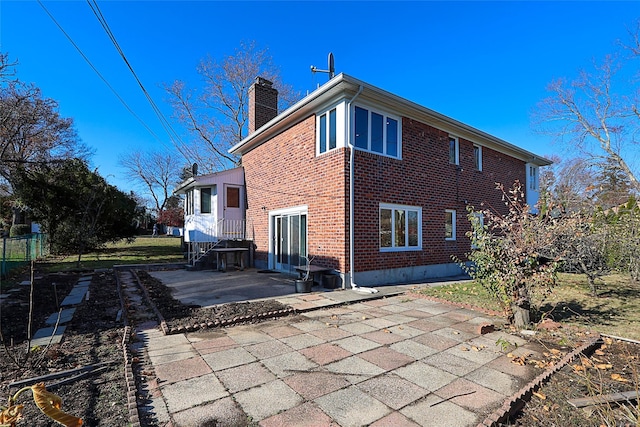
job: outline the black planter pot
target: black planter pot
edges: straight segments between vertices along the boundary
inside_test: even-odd
[[[295,280],[296,292],[299,293],[310,293],[313,285],[313,279],[306,279],[308,280],[301,279],[297,279]]]

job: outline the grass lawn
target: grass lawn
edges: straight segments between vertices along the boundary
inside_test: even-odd
[[[585,276],[574,274],[559,274],[558,285],[552,294],[541,301],[533,301],[539,313],[557,321],[586,327],[606,334],[640,340],[640,283],[635,283],[626,275],[615,274],[603,277],[599,282],[598,297],[592,297]],[[498,311],[500,306],[494,302],[483,288],[473,282],[467,282],[422,289],[418,292],[454,302],[460,302]]]
[[[109,245],[103,250],[86,254],[81,257],[81,268],[95,269],[102,268],[110,268],[114,265],[123,264],[173,263],[180,262],[185,262],[180,244],[181,238],[163,236],[155,238],[148,236],[138,236],[134,242],[129,244],[124,241]],[[49,257],[38,265],[50,272],[69,270],[77,268],[77,255],[64,257]]]

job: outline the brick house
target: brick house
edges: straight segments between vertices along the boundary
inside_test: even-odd
[[[265,79],[257,79],[250,91],[249,112],[249,136],[230,149],[231,153],[241,155],[247,201],[246,220],[252,224],[256,267],[290,272],[310,258],[313,264],[331,268],[343,278],[344,287],[405,282],[460,274],[460,268],[450,259],[453,254],[463,259],[471,247],[465,233],[470,230],[466,207],[484,204],[501,210],[504,206],[494,184],[499,181],[509,188],[516,179],[525,184],[527,201],[533,206],[538,199],[538,168],[551,163],[547,160],[493,136],[345,74],[340,74],[282,113],[277,114],[277,92]]]

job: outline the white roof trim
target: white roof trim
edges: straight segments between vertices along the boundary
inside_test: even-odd
[[[362,87],[362,92],[359,96],[358,101],[368,101],[385,108],[397,115],[431,125],[446,132],[478,144],[512,156],[521,160],[541,166],[550,165],[551,161],[494,136],[413,102],[345,74],[341,73],[286,110],[231,148],[229,152],[233,154],[242,154],[247,152],[290,127],[296,124],[308,115],[312,114],[319,106],[332,100],[352,97]]]

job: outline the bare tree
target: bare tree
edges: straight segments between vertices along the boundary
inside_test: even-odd
[[[10,68],[18,64],[15,62],[10,62],[8,54],[0,52],[0,82],[3,81],[8,80],[8,77],[16,74]]]
[[[290,86],[282,84],[278,68],[274,65],[268,50],[257,47],[255,42],[243,42],[233,55],[227,56],[220,60],[209,57],[202,60],[197,69],[202,79],[201,89],[188,88],[183,81],[177,80],[164,87],[169,95],[175,116],[195,138],[192,142],[178,143],[176,148],[186,159],[188,163],[198,162],[204,172],[212,172],[233,166],[238,160],[226,151],[247,136],[248,106],[248,90],[256,77],[260,76],[272,81],[279,92],[279,100],[281,109],[296,100],[299,96]]]
[[[598,163],[603,170],[607,165],[612,166],[626,175],[631,185],[636,191],[640,192],[637,151],[640,134],[640,113],[639,109],[640,93],[637,77],[640,70],[638,63],[640,56],[640,20],[638,26],[632,34],[632,44],[623,48],[616,54],[609,55],[599,64],[595,64],[592,72],[581,71],[575,80],[558,79],[550,84],[548,90],[553,94],[541,103],[537,119],[542,131],[547,132],[559,138],[561,142],[572,145],[593,164]]]
[[[173,156],[169,154],[155,151],[151,152],[146,152],[134,151],[119,157],[119,164],[126,170],[126,176],[139,185],[144,191],[153,201],[153,207],[158,215],[165,209],[166,205],[172,194],[173,188],[179,180],[181,168],[181,163]]]
[[[29,164],[56,161],[69,158],[86,158],[90,153],[89,149],[79,141],[73,125],[72,119],[61,117],[58,111],[58,105],[56,101],[43,97],[39,89],[31,85],[25,85],[18,81],[10,81],[4,86],[0,88],[0,176],[10,183],[17,164]]]

